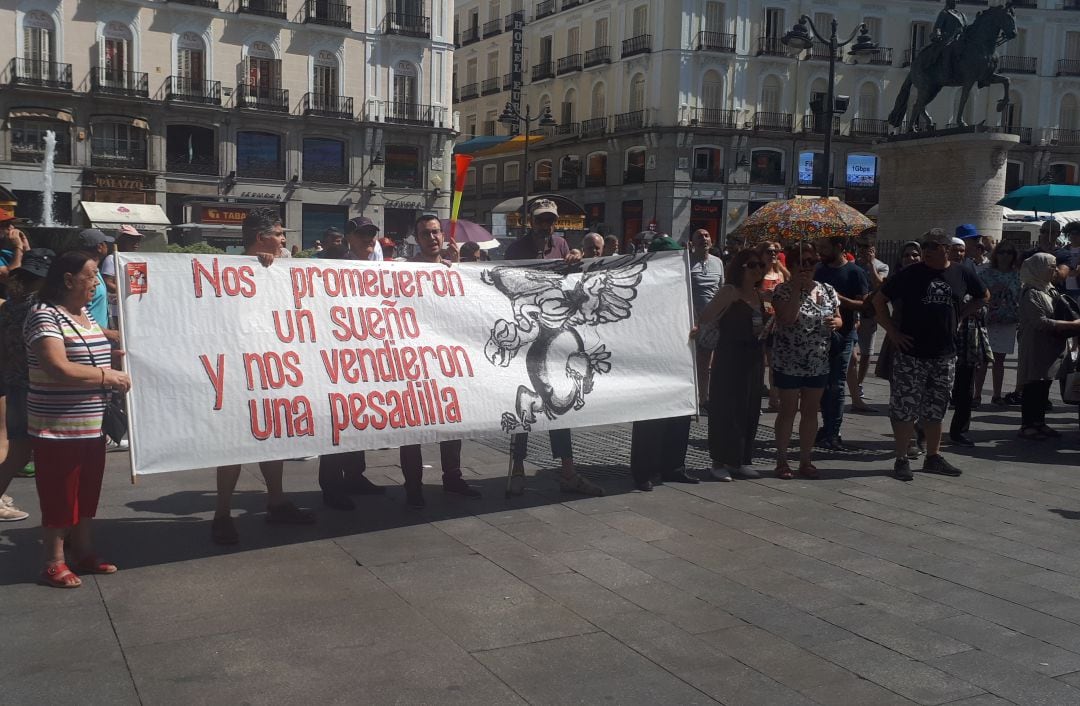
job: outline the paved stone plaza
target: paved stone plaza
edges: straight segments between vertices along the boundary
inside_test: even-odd
[[[980,447],[952,457],[965,472],[961,479],[919,475],[910,485],[891,480],[885,386],[874,380],[867,391],[879,414],[847,417],[844,436],[861,450],[820,459],[823,479],[668,485],[648,494],[634,491],[626,470],[628,427],[581,432],[574,443],[588,474],[610,490],[604,499],[573,499],[559,494],[553,474],[539,471],[524,498],[504,501],[505,440],[465,442],[466,475],[485,490],[481,501],[444,496],[429,484],[427,511],[405,510],[395,451],[369,454],[370,477],[393,486],[384,498],[362,498],[355,514],[322,511],[313,462],[288,464],[286,483],[301,504],[321,510],[317,527],[296,529],[264,525],[258,470],[246,469],[237,499],[241,545],[232,551],[209,543],[213,471],[166,474],[128,484],[125,454],[111,454],[99,525],[99,545],[123,568],[116,576],[85,577],[82,589],[65,591],[34,585],[40,551],[38,518],[0,527],[0,601],[3,611],[2,703],[134,704],[421,703],[656,704],[1080,704],[1080,498],[1075,411],[1058,405],[1050,422],[1069,432],[1058,443],[1015,440],[1018,411],[984,407],[975,413],[972,435]],[[31,481],[15,480],[10,492],[30,511],[37,504]],[[705,464],[704,426],[695,426],[690,465]],[[530,461],[547,468],[545,435],[534,435]],[[763,428],[761,456],[769,455],[770,428]]]

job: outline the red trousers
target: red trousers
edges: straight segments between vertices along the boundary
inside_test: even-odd
[[[62,440],[31,437],[36,470],[35,478],[42,518],[42,526],[50,528],[67,528],[78,524],[81,518],[92,518],[96,515],[105,467],[106,453],[105,438]]]

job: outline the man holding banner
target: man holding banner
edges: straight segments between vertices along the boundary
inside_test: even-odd
[[[269,267],[285,244],[285,235],[280,215],[276,207],[251,209],[242,224],[242,237],[246,255],[254,255],[263,267]],[[299,509],[285,496],[283,489],[283,461],[261,461],[259,465],[267,488],[267,509],[266,522],[272,524],[314,524],[315,518],[311,512]],[[231,515],[231,500],[241,472],[241,465],[219,466],[217,472],[217,505],[211,529],[212,538],[215,543],[221,545],[232,545],[238,543],[239,537]]]

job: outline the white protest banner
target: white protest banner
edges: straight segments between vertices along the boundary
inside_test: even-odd
[[[142,474],[498,434],[506,432],[587,426],[693,414],[696,399],[690,326],[688,270],[682,253],[666,253],[587,260],[575,268],[559,262],[431,264],[281,258],[264,268],[251,256],[118,253],[125,363],[133,381],[129,398],[133,471]]]

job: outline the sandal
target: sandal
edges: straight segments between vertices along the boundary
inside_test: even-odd
[[[76,588],[81,587],[82,583],[78,576],[72,572],[65,562],[48,563],[40,576],[41,583],[48,586],[58,588]]]
[[[268,524],[307,525],[314,524],[316,520],[314,514],[309,511],[299,509],[291,501],[287,501],[281,504],[267,507],[267,512],[265,520]]]
[[[818,469],[810,462],[800,463],[798,474],[802,477],[808,479],[818,479],[819,477]]]
[[[1043,435],[1047,438],[1057,438],[1061,436],[1060,432],[1059,432],[1045,424],[1037,426],[1037,431]]]
[[[215,516],[212,522],[211,531],[212,541],[219,546],[226,546],[238,544],[239,540],[239,536],[231,516]]]
[[[788,480],[793,479],[794,475],[791,469],[785,461],[781,461],[777,463],[775,471],[777,478]]]
[[[1023,427],[1018,433],[1018,437],[1022,439],[1034,441],[1041,441],[1049,438],[1043,433],[1042,433],[1038,427]]]
[[[86,574],[112,574],[117,572],[118,568],[116,565],[103,561],[96,555],[89,555],[76,562],[76,567],[80,572]]]
[[[561,478],[559,482],[561,491],[564,492],[598,497],[604,495],[604,490],[599,486],[584,478],[579,474],[575,473],[570,479]]]

